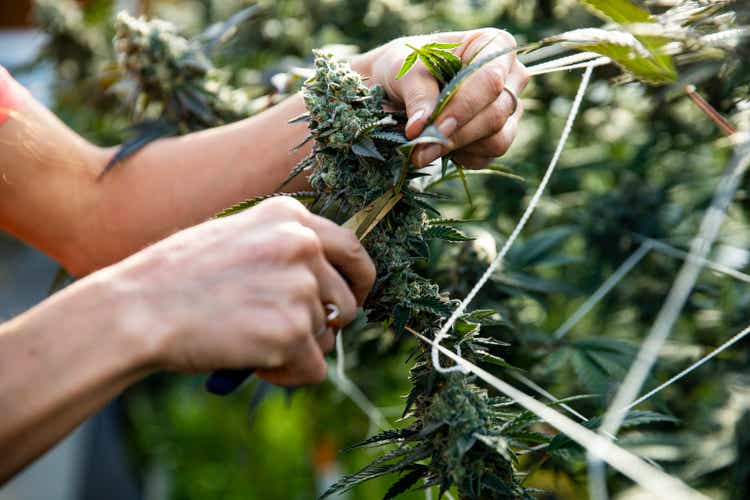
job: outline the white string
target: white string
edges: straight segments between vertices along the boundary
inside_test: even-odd
[[[412,329],[407,327],[408,331],[437,350],[442,354],[482,380],[570,438],[585,449],[593,451],[599,459],[603,460],[639,485],[659,498],[678,498],[682,500],[707,499],[707,497],[692,489],[683,482],[650,465],[640,458],[609,440],[579,424],[550,407],[538,401],[495,376]]]
[[[609,293],[645,256],[652,249],[652,245],[648,240],[640,245],[638,249],[626,259],[610,277],[569,317],[553,334],[554,338],[559,340],[563,337]]]
[[[331,382],[354,403],[367,416],[371,423],[382,430],[386,430],[392,427],[377,406],[372,403],[356,384],[353,383],[346,375],[344,370],[345,364],[345,354],[341,332],[336,335],[336,368],[334,369],[329,366],[328,372],[328,376]],[[372,427],[369,433],[368,434],[372,433]]]
[[[577,53],[533,65],[527,65],[527,71],[544,71],[553,68],[561,67],[592,60],[600,58],[600,54],[593,52],[577,52]]]
[[[735,335],[723,344],[710,353],[677,374],[665,382],[637,399],[623,410],[626,412],[643,402],[662,390],[671,385],[712,359],[725,350],[746,337],[750,332],[750,326],[747,327]]]
[[[558,162],[571,131],[593,71],[593,66],[588,66],[582,77],[580,85],[574,100],[559,142],[548,167],[539,185],[523,215],[500,251],[483,275],[443,326],[435,337],[435,343],[432,350],[432,363],[438,372],[445,373],[456,371],[464,371],[460,365],[445,368],[440,365],[438,346],[443,339],[448,336],[448,332],[455,322],[463,313],[467,306],[499,266],[536,208]]]
[[[659,313],[649,334],[643,343],[634,362],[614,398],[604,417],[601,430],[616,435],[623,421],[623,409],[635,400],[657,357],[689,295],[703,267],[702,263],[709,251],[719,232],[729,204],[732,200],[750,160],[750,142],[738,148],[718,185],[712,202],[701,223],[698,233],[691,243],[690,251]]]
[[[743,282],[750,283],[750,275],[744,273],[731,267],[718,263],[706,258],[700,259],[696,258],[704,265],[715,271],[725,274],[738,280]],[[668,256],[679,258],[684,260],[688,257],[688,253],[664,242],[654,239],[640,237],[644,240],[650,242],[654,250],[658,251]]]
[[[750,162],[750,141],[738,145],[731,161],[717,186],[712,202],[702,220],[698,233],[691,243],[690,251],[647,337],[641,346],[637,356],[604,416],[599,432],[608,435],[616,436],[628,411],[624,410],[636,399],[641,388],[658,356],[660,351],[691,292],[703,267],[701,259],[705,259],[717,237],[730,203]],[[588,455],[590,492],[593,498],[606,498],[605,468],[602,462],[601,449],[587,449]]]
[[[541,75],[558,72],[568,71],[587,67],[588,66],[598,67],[610,64],[613,61],[607,57],[602,57],[590,62],[586,62],[562,66],[555,66],[547,68],[536,68],[536,67],[527,69],[528,73],[533,76]]]
[[[510,375],[517,379],[517,380],[536,392],[554,403],[560,402],[560,399],[550,393],[527,377],[519,373],[510,370]],[[558,405],[582,421],[586,423],[589,419],[565,403]]]

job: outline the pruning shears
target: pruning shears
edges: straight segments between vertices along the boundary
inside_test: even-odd
[[[399,188],[393,187],[354,215],[341,226],[354,231],[359,240],[363,240],[392,209],[404,195]],[[248,378],[254,374],[254,369],[224,369],[213,372],[206,381],[205,385],[206,391],[219,395],[227,395],[235,390]],[[335,320],[339,310],[335,308],[328,313],[327,321]]]

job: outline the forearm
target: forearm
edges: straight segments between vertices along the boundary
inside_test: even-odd
[[[276,191],[294,166],[309,153],[309,146],[293,151],[308,134],[305,123],[288,125],[288,120],[306,111],[301,96],[296,95],[259,115],[236,123],[184,136],[156,141],[135,154],[101,178],[100,173],[115,150],[96,147],[77,135],[38,102],[29,98],[0,129],[0,229],[8,231],[54,258],[75,275],[84,275],[117,261],[179,229],[193,225],[242,200]],[[284,189],[290,191],[309,189],[305,176],[301,176]],[[369,71],[369,54],[356,59],[353,65],[365,74]]]
[[[205,220],[223,209],[249,198],[276,192],[292,170],[310,151],[309,145],[296,149],[309,133],[305,123],[289,124],[289,120],[306,112],[302,96],[297,94],[261,114],[239,122],[185,136],[158,141],[145,148],[123,164],[116,167],[100,181],[98,192],[96,230],[90,231],[96,239],[96,245],[88,245],[93,250],[79,257],[84,261],[76,268],[97,268],[118,260],[147,245],[175,231]],[[373,52],[357,57],[351,64],[363,74],[369,74]],[[291,192],[309,189],[306,175],[301,175],[285,187],[284,191]]]
[[[97,211],[96,228],[92,233],[96,240],[84,257],[88,266],[97,268],[118,260],[145,246],[177,230],[203,221],[225,208],[248,198],[275,192],[295,165],[310,151],[307,147],[295,152],[293,148],[303,141],[307,131],[305,124],[288,125],[287,121],[305,111],[301,96],[294,96],[260,115],[221,127],[153,143],[103,177],[95,190]],[[302,178],[288,186],[286,190],[306,189],[306,181]]]
[[[149,345],[123,320],[134,321],[133,315],[117,314],[123,311],[123,299],[127,298],[114,291],[105,276],[94,275],[56,295],[28,312],[0,326],[0,458],[0,484],[72,430],[81,422],[128,386],[148,373],[151,359]]]

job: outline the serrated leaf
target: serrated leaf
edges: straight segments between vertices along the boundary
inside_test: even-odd
[[[628,0],[578,0],[604,19],[610,21],[620,24],[625,24],[647,22],[651,22],[653,18],[650,12],[636,5]]]
[[[376,159],[380,161],[385,161],[385,159],[379,151],[373,141],[370,137],[361,137],[359,141],[351,145],[351,150],[356,156]]]
[[[451,226],[443,225],[430,225],[423,230],[422,236],[427,239],[439,239],[451,242],[461,242],[474,240],[474,238],[468,236],[459,230]]]
[[[454,306],[449,302],[440,300],[439,298],[427,296],[429,297],[419,297],[411,300],[410,304],[414,309],[429,312],[447,317],[453,312]]]
[[[420,464],[415,466],[412,470],[403,476],[390,487],[383,498],[383,500],[390,500],[407,491],[429,473],[429,468]]]
[[[230,216],[238,213],[253,207],[259,203],[267,199],[280,196],[288,196],[294,198],[303,203],[307,204],[312,202],[317,198],[318,194],[314,192],[299,192],[297,193],[277,193],[269,195],[258,196],[241,202],[230,207],[215,215],[214,218],[218,218]]]
[[[399,441],[415,436],[417,432],[409,428],[405,428],[401,429],[389,429],[372,436],[363,441],[342,450],[343,453],[355,449],[375,444],[381,444]]]
[[[118,164],[147,145],[154,141],[159,139],[175,135],[179,132],[176,127],[169,124],[164,121],[159,120],[155,121],[144,122],[133,127],[138,133],[135,137],[126,141],[120,146],[115,154],[106,165],[100,175],[102,177]]]
[[[495,52],[483,57],[470,65],[461,69],[442,90],[438,98],[438,102],[430,118],[430,124],[436,119],[458,91],[461,85],[472,75],[477,71],[490,62],[500,57],[517,51],[518,47],[510,47],[499,51]]]
[[[387,131],[378,131],[370,134],[371,138],[379,140],[396,144],[404,144],[409,141],[404,135],[397,132]]]
[[[411,52],[406,58],[400,70],[394,79],[399,79],[406,75],[416,62],[418,56],[417,52]]]
[[[595,52],[610,58],[625,70],[641,81],[658,85],[672,82],[677,79],[677,72],[670,56],[661,51],[661,46],[652,42],[645,44],[643,40],[627,32],[594,28],[585,28],[570,31],[545,39],[545,43],[558,42],[574,47],[580,50]]]
[[[637,426],[655,423],[678,423],[679,419],[671,416],[649,411],[630,411],[625,417],[622,424],[622,428],[632,428]],[[560,433],[551,440],[547,449],[548,452],[558,452],[561,450],[577,446],[567,435]],[[601,415],[588,420],[581,425],[592,430],[597,428],[601,425],[602,419]]]

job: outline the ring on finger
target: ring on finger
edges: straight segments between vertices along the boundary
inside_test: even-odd
[[[507,86],[503,88],[503,91],[507,92],[510,97],[511,97],[513,106],[511,113],[507,116],[513,116],[516,112],[518,108],[519,104],[519,100],[517,96],[514,92],[513,90],[512,90]]]
[[[336,304],[328,303],[324,305],[326,313],[326,322],[321,328],[315,335],[315,337],[319,337],[324,335],[328,330],[330,328],[336,330],[338,330],[340,326],[340,311]]]

